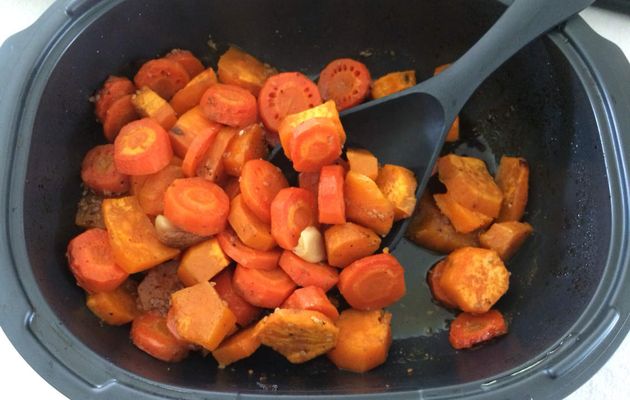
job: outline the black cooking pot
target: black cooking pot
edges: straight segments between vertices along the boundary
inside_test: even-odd
[[[592,375],[616,349],[629,329],[630,281],[628,266],[630,117],[630,67],[618,48],[598,36],[578,17],[522,50],[482,85],[461,113],[463,141],[450,150],[483,157],[492,169],[502,154],[525,156],[531,165],[531,189],[526,218],[535,228],[535,233],[508,266],[512,273],[510,290],[497,306],[510,320],[510,334],[473,351],[455,352],[448,343],[444,323],[434,324],[437,307],[413,299],[428,298],[423,274],[438,256],[403,242],[399,251],[406,269],[408,290],[417,294],[403,301],[406,317],[397,319],[401,305],[394,309],[394,341],[386,364],[362,375],[339,370],[323,358],[295,366],[267,349],[260,349],[255,356],[220,371],[212,359],[197,356],[178,364],[164,364],[131,346],[127,327],[102,327],[84,305],[84,294],[68,271],[64,253],[69,239],[79,232],[72,222],[80,192],[79,164],[87,149],[104,140],[88,99],[109,73],[132,74],[139,63],[176,47],[189,48],[212,66],[229,42],[284,70],[299,70],[314,76],[330,59],[353,56],[365,62],[375,77],[394,70],[414,68],[420,80],[430,77],[434,66],[455,60],[485,32],[506,6],[498,2],[478,0],[288,1],[181,0],[177,1],[114,1],[76,0],[57,3],[32,27],[8,40],[1,49],[0,114],[0,256],[0,315],[3,328],[23,357],[45,378],[70,398],[154,399],[159,398],[256,398],[268,395],[320,395],[331,399],[346,395],[389,398],[557,398],[571,392]],[[218,51],[208,46],[207,41],[218,44]]]

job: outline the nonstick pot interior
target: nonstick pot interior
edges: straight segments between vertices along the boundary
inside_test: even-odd
[[[600,281],[611,242],[610,191],[600,137],[591,102],[576,71],[556,44],[548,38],[537,40],[514,57],[481,86],[460,115],[464,142],[448,148],[463,154],[483,156],[493,170],[501,155],[524,156],[531,167],[530,199],[525,219],[535,227],[535,233],[508,266],[512,274],[509,293],[496,305],[509,318],[510,334],[472,351],[456,352],[449,346],[445,329],[419,330],[413,337],[395,339],[386,364],[364,375],[340,371],[324,358],[294,366],[272,351],[262,348],[252,357],[220,371],[211,357],[195,356],[179,364],[164,364],[137,350],[129,341],[128,327],[103,327],[85,306],[85,297],[69,272],[64,254],[69,239],[79,232],[73,222],[80,191],[80,161],[89,147],[105,141],[88,99],[110,73],[132,75],[139,63],[177,47],[190,49],[212,66],[228,44],[235,44],[282,70],[298,70],[314,77],[328,61],[340,57],[354,57],[366,63],[374,77],[396,70],[415,69],[419,80],[428,78],[436,66],[456,59],[483,34],[504,9],[501,4],[482,0],[392,1],[201,1],[152,2],[133,0],[117,3],[106,13],[82,28],[54,65],[37,111],[31,142],[24,198],[24,225],[29,261],[39,289],[61,324],[73,335],[69,349],[80,343],[94,352],[87,365],[113,364],[122,370],[115,373],[182,388],[223,392],[302,394],[359,394],[436,388],[492,379],[497,376],[522,370],[566,337],[591,300]],[[417,261],[404,265],[414,278],[423,277],[434,254],[420,252]],[[408,291],[419,291],[429,296],[422,278],[407,282]],[[392,139],[392,146],[405,146]],[[431,310],[417,309],[419,315]],[[218,44],[218,51],[207,44]]]

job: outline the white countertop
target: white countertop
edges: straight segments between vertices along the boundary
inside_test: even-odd
[[[3,397],[9,399],[31,399],[64,400],[68,399],[40,377],[24,360],[13,347],[4,334],[0,330],[0,377],[2,377],[2,387]],[[627,381],[630,376],[630,337],[628,337],[613,356],[595,376],[567,398],[567,400],[619,399],[630,398],[630,392]],[[0,43],[12,34],[28,26],[54,1],[50,0],[0,0]],[[599,9],[590,8],[581,13],[582,17],[603,36],[616,43],[623,49],[626,56],[630,59],[630,17]]]

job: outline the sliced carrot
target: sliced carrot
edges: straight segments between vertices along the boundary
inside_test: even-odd
[[[320,224],[342,224],[346,223],[345,212],[344,187],[344,178],[345,172],[342,166],[336,165],[329,165],[321,168],[317,199],[318,217]]]
[[[303,74],[298,72],[286,72],[272,76],[267,79],[260,92],[258,98],[258,103],[260,116],[266,128],[272,131],[277,131],[282,119],[288,115],[303,111],[321,104],[322,100],[317,87],[310,79]]]
[[[108,240],[107,231],[97,228],[93,228],[82,233],[71,240],[67,249],[67,256],[70,268],[77,281],[77,284],[90,293],[108,292],[114,290],[127,279],[128,273],[117,264],[112,249]]]
[[[241,241],[247,246],[259,251],[270,251],[276,247],[276,242],[271,233],[270,225],[262,221],[252,212],[247,208],[242,199],[242,195],[238,194],[231,202],[230,212],[228,218],[230,225]]]
[[[109,142],[113,142],[123,127],[129,123],[140,118],[139,114],[136,111],[132,101],[132,95],[130,94],[121,97],[114,101],[107,110],[103,122],[103,129],[105,137]]]
[[[112,291],[88,294],[86,301],[86,306],[101,320],[107,324],[112,325],[123,325],[132,321],[139,313],[136,303],[136,297],[133,289],[136,285],[131,283],[133,281],[127,281]]]
[[[236,196],[240,194],[240,183],[238,178],[234,177],[228,177],[228,179],[224,182],[222,186],[224,190],[230,199],[231,200],[235,198]]]
[[[230,260],[223,251],[216,238],[212,238],[192,246],[184,252],[177,271],[177,275],[181,281],[186,286],[192,286],[198,283],[205,282],[211,279],[223,270],[230,264]]]
[[[181,115],[199,105],[201,99],[206,90],[212,85],[217,83],[217,78],[213,68],[208,68],[190,80],[186,86],[175,93],[175,94],[170,101],[170,104],[177,114]]]
[[[332,61],[321,71],[318,83],[319,92],[324,100],[334,100],[337,106],[340,111],[354,106],[362,102],[369,94],[370,90],[371,76],[369,71],[363,63],[349,58],[343,58]]]
[[[457,116],[454,121],[449,130],[445,139],[446,142],[454,142],[460,139],[460,132],[459,128],[460,124],[460,120],[459,116]]]
[[[339,277],[338,288],[345,299],[353,308],[361,310],[373,310],[386,307],[398,301],[405,293],[405,287],[404,270],[395,257],[389,254],[383,253],[362,258],[354,262],[342,270]]]
[[[366,176],[355,172],[351,170],[347,173],[344,185],[344,196],[346,204],[346,218],[350,221],[354,222],[374,230],[379,235],[384,236],[390,231],[394,220],[394,208],[390,201],[385,197],[378,187],[375,182]]]
[[[291,187],[280,190],[271,203],[271,233],[280,247],[290,250],[294,249],[298,243],[301,232],[306,228],[317,224],[317,216],[315,213],[315,200],[313,196],[309,191],[299,188]]]
[[[96,146],[88,151],[82,162],[81,171],[81,177],[84,184],[98,193],[106,194],[119,193],[124,193],[128,191],[130,187],[130,181],[128,176],[117,171],[114,162],[114,146],[110,144]]]
[[[239,264],[235,270],[233,278],[233,285],[236,292],[249,303],[257,307],[270,308],[279,307],[294,290],[297,286],[286,273],[281,268],[277,268],[266,270],[251,268],[247,268]]]
[[[299,124],[293,131],[291,145],[291,159],[295,170],[301,172],[314,172],[319,170],[323,167],[332,163],[341,155],[342,145],[339,141],[339,137],[335,123],[331,120],[327,118],[313,118]]]
[[[297,285],[304,287],[311,286],[315,286],[327,291],[334,287],[340,278],[336,269],[321,263],[311,263],[302,259],[289,250],[285,250],[279,260],[279,265]]]
[[[258,318],[262,310],[258,307],[251,305],[240,296],[235,290],[233,284],[233,268],[229,268],[224,270],[213,278],[212,281],[216,290],[219,295],[227,304],[230,309],[235,315],[238,325],[245,327]]]
[[[371,92],[372,98],[376,99],[387,96],[411,87],[416,84],[416,76],[414,70],[409,70],[405,71],[391,72],[377,79],[372,83]]]
[[[260,124],[255,123],[239,131],[230,142],[223,156],[223,165],[227,174],[233,176],[240,176],[244,163],[252,159],[266,158],[268,151],[267,146],[265,142],[264,131]]]
[[[146,214],[155,216],[163,213],[164,207],[164,195],[167,188],[175,179],[179,179],[184,177],[181,166],[173,165],[168,165],[154,174],[148,175],[140,187],[135,194],[140,205]]]
[[[450,192],[443,194],[436,194],[433,196],[436,204],[440,210],[450,221],[457,232],[464,233],[469,233],[481,228],[487,227],[492,222],[492,218],[482,213],[474,211],[465,207],[454,200]]]
[[[348,222],[348,223],[333,226],[327,229],[324,234],[325,239],[326,251],[330,265],[342,268],[361,258],[371,255],[378,250],[382,239],[372,230],[356,224]]]
[[[197,169],[208,151],[213,144],[218,133],[218,130],[214,129],[207,129],[196,135],[191,142],[182,163],[182,172],[188,177],[192,177],[196,176]]]
[[[503,156],[500,161],[499,167],[497,171],[495,179],[498,186],[504,194],[504,198],[498,218],[499,221],[519,221],[522,217],[524,213],[528,198],[529,165],[525,159],[516,157],[511,157]]]
[[[232,229],[228,228],[216,236],[223,251],[231,258],[238,263],[248,268],[257,269],[264,269],[268,270],[277,268],[279,259],[281,255],[280,250],[262,251],[256,250],[246,246],[240,241]]]
[[[99,121],[104,122],[107,111],[116,100],[126,95],[134,94],[135,90],[135,86],[127,77],[109,76],[104,83],[101,89],[96,94],[94,99],[95,103],[95,113]]]
[[[397,165],[385,164],[379,171],[376,183],[379,188],[385,197],[391,202],[394,207],[394,222],[411,216],[415,208],[416,202],[416,197],[417,181],[413,172],[406,168]]]
[[[132,95],[132,102],[139,115],[144,118],[151,118],[158,122],[167,132],[177,122],[177,117],[175,112],[168,102],[162,98],[154,91],[147,87],[140,88],[133,97]]]
[[[164,215],[177,226],[186,231],[202,236],[214,235],[224,230],[229,212],[229,199],[223,190],[217,185],[202,178],[187,178],[176,180],[167,188],[164,199]]]
[[[530,224],[516,221],[495,222],[487,231],[480,234],[479,239],[481,246],[490,249],[494,250],[500,255],[501,259],[505,261],[512,257],[534,230]]]
[[[449,63],[445,64],[443,64],[439,66],[437,66],[434,70],[433,76],[437,75],[445,70],[452,65]]]
[[[186,358],[189,352],[189,344],[176,338],[169,330],[166,325],[166,318],[156,313],[146,313],[139,316],[134,319],[131,327],[131,340],[137,347],[152,356],[163,361],[170,362],[177,362]]]
[[[194,77],[201,73],[204,69],[204,67],[200,60],[191,52],[188,50],[176,49],[172,49],[164,58],[172,60],[177,62],[183,66],[186,70],[190,78]]]
[[[321,287],[315,286],[307,286],[295,290],[284,302],[281,306],[281,308],[295,309],[303,309],[317,311],[327,316],[334,321],[339,317],[339,313],[337,309],[330,301]]]
[[[134,82],[137,88],[140,89],[146,86],[150,88],[167,101],[171,99],[176,92],[184,87],[190,81],[190,76],[184,67],[176,61],[164,58],[148,60],[141,67],[134,77]]]
[[[210,131],[214,132],[218,132],[223,125],[207,119],[201,110],[198,106],[193,108],[181,115],[173,127],[169,131],[169,135],[174,153],[179,157],[184,158],[189,147],[193,140],[196,136]]]
[[[250,160],[245,163],[241,171],[240,184],[240,189],[243,196],[243,200],[248,208],[254,213],[263,221],[269,223],[271,222],[271,216],[270,211],[272,202],[281,189],[288,187],[288,183],[282,172],[279,168],[267,161],[263,160]]]
[[[301,172],[298,176],[299,187],[307,190],[311,192],[316,199],[318,196],[318,192],[320,172]]]
[[[224,368],[229,365],[239,360],[249,357],[260,347],[261,343],[255,326],[251,326],[236,333],[223,341],[217,349],[212,352],[213,356],[218,363],[220,368]]]
[[[378,161],[376,157],[372,153],[367,150],[350,148],[346,150],[346,155],[349,165],[349,169],[355,172],[366,176],[375,181],[376,181],[379,172]]]
[[[457,306],[448,296],[444,291],[440,283],[443,271],[446,266],[446,260],[441,260],[428,271],[427,278],[427,282],[435,300],[450,308],[457,308]]]
[[[169,164],[173,156],[172,148],[170,142],[167,132],[155,121],[149,118],[144,118],[125,125],[116,138],[114,145],[114,158],[116,169],[121,172],[130,175],[145,175],[155,173]]]
[[[235,136],[238,135],[239,130],[235,128],[223,126],[218,132],[212,145],[208,150],[197,168],[197,175],[207,180],[214,182],[221,182],[225,177],[225,169],[223,161],[223,157],[228,146]]]
[[[449,341],[455,349],[466,349],[499,336],[506,334],[508,330],[507,325],[503,316],[498,310],[491,310],[482,314],[460,313],[450,325],[449,334]]]
[[[218,63],[218,75],[220,82],[239,86],[244,88],[251,92],[254,96],[258,95],[264,83],[268,77],[278,73],[275,69],[243,51],[234,47],[230,47],[227,52],[220,57]]]
[[[209,87],[203,95],[200,101],[200,106],[205,115],[211,120],[233,127],[244,127],[255,123],[257,119],[257,108],[256,99],[251,93],[244,89],[234,85],[218,84],[214,84]]]

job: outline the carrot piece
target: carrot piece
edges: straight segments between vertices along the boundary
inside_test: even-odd
[[[332,163],[341,156],[342,148],[334,122],[326,118],[313,118],[299,124],[293,131],[291,155],[294,170],[301,172],[314,172],[319,170],[323,167]]]
[[[197,168],[197,175],[207,180],[214,182],[221,182],[225,176],[225,169],[223,160],[225,152],[230,143],[239,131],[238,129],[229,127],[222,127],[218,132],[212,145],[208,150]]]
[[[224,230],[229,212],[229,199],[223,190],[217,185],[202,178],[185,178],[176,180],[167,188],[164,198],[164,215],[177,226],[184,230],[203,236],[214,235]]]
[[[88,229],[91,228],[98,228],[105,229],[105,227],[102,216],[101,208],[104,197],[95,193],[90,190],[84,190],[77,206],[77,212],[75,216],[75,224],[80,227]]]
[[[298,243],[302,231],[306,228],[317,224],[317,216],[315,213],[315,200],[312,193],[304,189],[291,187],[280,190],[271,203],[271,233],[280,247],[290,250],[294,249]]]
[[[316,199],[318,196],[319,183],[320,171],[316,172],[303,172],[299,173],[298,177],[299,187],[307,190],[311,192]]]
[[[279,307],[295,289],[296,285],[286,273],[280,268],[276,268],[267,270],[251,268],[247,268],[238,264],[234,272],[232,283],[236,293],[249,303],[257,307],[270,308]]]
[[[198,106],[203,95],[210,86],[217,83],[217,78],[213,68],[208,68],[190,80],[187,85],[175,93],[175,94],[170,101],[170,105],[178,115],[182,115],[188,111]]]
[[[133,320],[131,328],[131,340],[135,346],[152,356],[166,362],[177,362],[186,358],[189,352],[189,344],[175,337],[168,329],[166,323],[166,318],[156,313],[149,312],[139,315]]]
[[[114,145],[114,158],[116,169],[123,173],[130,175],[144,175],[156,173],[170,163],[173,156],[172,148],[170,142],[167,132],[155,121],[149,118],[145,118],[130,123],[124,126],[116,138]]]
[[[236,196],[240,194],[240,183],[238,178],[234,177],[229,177],[226,181],[222,186],[224,190],[230,199],[231,200],[233,200]]]
[[[144,118],[152,118],[162,126],[167,131],[176,123],[177,117],[175,112],[168,102],[162,98],[154,91],[147,87],[143,87],[136,92],[132,97],[132,102],[139,115]]]
[[[492,307],[508,289],[510,273],[495,251],[481,248],[466,247],[454,251],[446,259],[446,263],[440,280],[440,284],[446,296],[454,302],[462,311],[476,313],[484,313]]]
[[[449,341],[454,349],[464,349],[472,347],[478,344],[506,334],[508,330],[507,325],[503,316],[498,310],[491,310],[482,314],[461,313],[452,321],[449,331]]]
[[[389,254],[382,253],[357,260],[342,270],[339,277],[338,288],[345,299],[353,308],[361,310],[373,310],[386,307],[398,301],[406,292],[404,276],[404,270],[395,257]]]
[[[223,251],[232,259],[245,267],[255,269],[264,269],[268,270],[277,268],[279,259],[281,255],[280,250],[262,251],[256,250],[246,246],[240,241],[232,229],[228,228],[216,236]]]
[[[307,286],[295,290],[284,302],[281,306],[281,308],[311,310],[320,312],[330,318],[331,320],[336,321],[339,316],[339,313],[337,309],[331,302],[326,295],[324,290],[320,287],[316,286]]]
[[[414,70],[407,70],[405,71],[391,72],[379,78],[372,82],[371,93],[372,98],[376,99],[387,96],[411,87],[416,84],[416,76]]]
[[[267,161],[263,160],[250,160],[244,164],[241,172],[240,183],[240,190],[242,194],[245,205],[263,221],[269,223],[271,222],[271,203],[281,189],[288,187],[288,183],[282,172],[279,168]]]
[[[318,86],[321,95],[324,100],[334,100],[337,106],[340,111],[354,106],[360,104],[369,94],[370,90],[371,76],[369,71],[363,63],[349,58],[335,59],[327,65],[321,72],[319,77]]]
[[[227,304],[236,317],[237,323],[240,327],[245,327],[258,318],[262,310],[261,308],[251,305],[240,296],[235,290],[233,284],[233,268],[227,268],[215,276],[212,280],[219,295]]]
[[[448,296],[444,291],[440,283],[443,271],[446,266],[446,260],[442,260],[436,264],[428,271],[427,278],[427,282],[435,300],[450,308],[457,308],[457,306]]]
[[[233,176],[240,176],[244,163],[252,159],[257,159],[266,158],[268,151],[265,141],[264,132],[260,124],[256,123],[249,126],[239,131],[229,143],[223,156],[223,165],[227,174]]]
[[[101,320],[107,324],[116,326],[126,324],[132,321],[139,313],[136,303],[136,297],[132,287],[136,286],[129,281],[124,283],[112,291],[88,294],[86,302],[86,306]]]
[[[179,157],[184,158],[188,149],[194,138],[198,135],[208,132],[217,132],[221,129],[222,125],[213,121],[208,120],[202,112],[200,107],[197,106],[187,111],[182,115],[178,119],[174,126],[169,131],[169,135],[174,153]]]
[[[524,213],[528,198],[528,194],[529,166],[526,160],[522,158],[502,156],[495,179],[498,186],[504,194],[503,202],[500,213],[498,217],[498,221],[519,221],[522,217]]]
[[[204,69],[204,67],[200,60],[191,52],[187,50],[179,49],[174,49],[167,53],[164,58],[175,61],[183,66],[191,79],[201,73]]]
[[[126,77],[112,76],[110,75],[106,80],[100,90],[96,94],[94,98],[95,104],[95,113],[99,121],[103,122],[105,119],[107,111],[114,102],[123,96],[133,94],[135,91],[135,87],[131,81]]]
[[[457,232],[464,233],[469,233],[481,228],[487,227],[492,222],[492,218],[482,213],[474,211],[465,207],[454,200],[450,192],[443,194],[435,194],[433,197],[437,206],[440,210],[450,221]]]
[[[267,79],[260,92],[258,98],[259,113],[266,128],[272,131],[277,131],[282,119],[288,115],[303,111],[321,104],[322,100],[317,87],[310,79],[303,74],[298,72],[286,72],[272,76]]]
[[[479,247],[479,244],[476,232],[465,234],[456,232],[448,218],[442,214],[435,204],[431,195],[426,191],[420,199],[418,206],[407,231],[407,236],[414,242],[431,250],[442,253],[449,253],[458,248],[470,246],[471,247]]]
[[[177,261],[171,261],[149,269],[137,288],[137,304],[140,310],[146,312],[153,311],[165,316],[169,310],[171,293],[184,288],[177,275]]]
[[[353,171],[349,171],[346,176],[344,187],[344,196],[346,204],[346,218],[350,221],[354,222],[374,230],[378,235],[385,236],[390,231],[394,220],[394,208],[392,204],[383,194],[378,187],[375,182],[366,176]]]
[[[173,165],[168,165],[154,174],[147,176],[142,185],[135,193],[140,205],[146,214],[155,216],[163,213],[164,207],[164,195],[168,187],[173,181],[184,177],[181,166]]]
[[[487,231],[479,235],[479,240],[482,247],[494,250],[498,253],[502,260],[506,261],[514,255],[524,242],[534,230],[530,224],[516,221],[495,222]]]
[[[206,282],[211,279],[229,265],[230,261],[220,246],[216,238],[211,238],[188,248],[183,254],[177,273],[178,277],[185,286],[192,286],[202,282]]]
[[[267,78],[277,73],[275,69],[243,51],[234,47],[230,47],[227,52],[220,57],[218,63],[218,75],[220,82],[239,86],[244,88],[251,92],[254,96],[258,95]]]
[[[197,169],[203,159],[210,148],[213,144],[219,131],[215,129],[207,129],[196,135],[191,142],[182,163],[182,170],[186,177],[192,177],[196,176]]]
[[[217,349],[212,352],[213,356],[218,363],[221,369],[237,361],[251,356],[260,347],[261,343],[255,326],[251,326],[236,333],[223,341]]]
[[[327,292],[336,285],[339,279],[338,273],[336,269],[324,264],[307,262],[296,255],[291,251],[285,250],[279,260],[279,265],[296,284],[303,287],[312,286],[318,287]]]
[[[209,87],[204,93],[200,101],[200,106],[205,115],[211,120],[233,127],[244,127],[255,123],[257,119],[257,107],[256,98],[248,91],[238,86],[222,84],[217,83]]]
[[[472,157],[463,157],[451,154],[439,158],[438,163],[438,172],[440,181],[444,183],[452,199],[464,207],[469,209],[486,215],[492,218],[496,218],[499,214],[503,198],[503,194],[490,175],[483,161]]]
[[[179,254],[179,250],[165,246],[158,240],[154,227],[134,196],[113,199],[104,199],[102,207],[102,212],[113,254],[117,264],[128,273],[136,273],[153,267],[173,258]]]
[[[165,58],[156,59],[150,60],[143,64],[134,77],[134,83],[138,89],[142,88],[146,86],[153,90],[161,97],[167,101],[171,99],[176,92],[184,87],[189,82],[190,78],[189,74],[181,64],[173,60]]]
[[[339,330],[327,316],[319,312],[311,310],[277,309],[273,313],[261,320],[257,327],[258,334],[262,343],[272,348],[287,358],[289,362],[296,364],[305,362],[325,353],[336,346]]]
[[[113,290],[128,278],[128,273],[117,264],[105,230],[95,228],[86,231],[77,236],[70,241],[67,250],[67,256],[70,269],[74,276],[78,285],[90,293],[107,292]]]
[[[457,116],[454,121],[449,130],[445,139],[446,142],[454,142],[460,139],[460,132],[459,128],[460,124],[460,120],[459,116]]]
[[[345,172],[342,166],[336,165],[328,165],[321,168],[317,194],[318,218],[320,223],[325,224],[343,224],[346,222],[345,213],[345,204],[343,191],[344,189],[344,176]]]
[[[349,165],[349,169],[355,172],[366,176],[375,181],[377,178],[379,173],[378,160],[371,152],[363,149],[355,149],[351,148],[346,150],[346,155]]]
[[[385,164],[380,170],[376,182],[377,185],[385,197],[391,202],[394,207],[394,222],[411,216],[415,208],[416,202],[416,195],[417,181],[413,172],[406,168],[397,165]]]
[[[102,194],[123,193],[128,192],[130,185],[129,177],[117,171],[114,164],[114,146],[110,144],[96,146],[87,152],[82,162],[81,173],[81,178],[85,185],[97,192]]]
[[[121,97],[114,101],[107,110],[103,122],[103,129],[105,137],[109,142],[113,142],[123,127],[135,120],[139,119],[140,117],[136,111],[132,101],[132,95],[130,94]]]
[[[447,63],[436,67],[433,74],[434,76],[437,75],[445,70],[452,65],[450,64],[452,63]]]
[[[380,246],[381,240],[379,236],[372,230],[356,224],[348,222],[348,223],[333,226],[327,229],[324,234],[329,265],[342,268],[357,260],[370,255],[377,251]]]
[[[366,372],[384,363],[387,359],[389,348],[392,342],[391,327],[390,325],[392,314],[383,310],[363,311],[349,309],[342,312],[336,323],[339,329],[339,335],[335,348],[328,352],[327,356],[338,368],[360,373]]]
[[[172,294],[171,299],[171,308],[173,323],[179,335],[185,340],[211,351],[215,350],[226,336],[234,329],[236,322],[236,317],[221,298],[213,286],[208,282],[202,282],[193,286],[182,289]]]
[[[230,212],[228,218],[230,225],[243,243],[247,246],[259,251],[270,251],[276,247],[276,242],[271,233],[270,225],[262,221],[252,212],[247,208],[242,199],[242,195],[238,194],[231,202]]]

